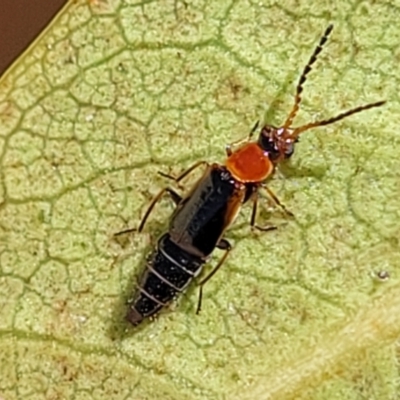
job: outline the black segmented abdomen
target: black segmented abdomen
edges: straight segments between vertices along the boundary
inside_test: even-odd
[[[128,321],[137,326],[142,320],[155,314],[172,301],[176,295],[183,291],[187,286],[200,271],[205,261],[198,257],[192,255],[175,244],[170,238],[169,234],[165,234],[159,240],[155,251],[150,257],[147,262],[145,270],[141,276],[137,290],[129,306],[127,317]]]

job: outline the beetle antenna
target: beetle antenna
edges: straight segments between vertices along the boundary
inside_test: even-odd
[[[317,59],[317,58],[328,38],[333,28],[333,24],[330,24],[325,31],[313,53],[305,67],[301,75],[298,83],[296,88],[295,101],[292,109],[284,124],[283,125],[283,129],[286,129],[290,127],[299,109],[300,104],[302,99],[301,95],[303,90],[303,85],[305,82],[308,74],[311,70],[313,65]]]
[[[377,101],[379,102],[372,103],[354,108],[345,112],[341,113],[334,117],[324,120],[313,122],[294,129],[293,133],[289,136],[294,140],[298,137],[300,133],[315,127],[323,126],[331,124],[341,120],[351,115],[358,113],[362,111],[381,106],[387,102],[385,101]]]

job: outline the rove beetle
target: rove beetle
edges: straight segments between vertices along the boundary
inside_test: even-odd
[[[231,245],[223,236],[226,230],[230,226],[244,203],[252,200],[251,227],[264,231],[276,228],[271,226],[263,227],[256,224],[258,193],[263,188],[274,202],[281,207],[286,213],[290,214],[274,194],[265,184],[266,180],[272,176],[278,163],[291,157],[300,134],[309,129],[334,123],[356,113],[372,108],[382,106],[386,101],[380,101],[357,107],[331,118],[306,124],[294,129],[291,125],[299,109],[304,82],[334,26],[329,25],[303,71],[298,82],[293,107],[282,126],[263,125],[256,142],[251,140],[258,127],[258,122],[246,138],[227,146],[226,150],[227,158],[224,165],[216,163],[210,164],[204,161],[199,161],[177,177],[160,173],[178,183],[199,166],[206,166],[205,172],[184,198],[169,187],[164,188],[155,196],[147,210],[137,230],[141,232],[152,209],[164,194],[169,194],[176,206],[175,210],[170,220],[168,231],[161,236],[154,251],[148,259],[135,293],[129,304],[127,319],[132,325],[138,325],[145,319],[155,315],[185,289],[200,272],[216,247],[226,252],[211,272],[199,282],[200,289],[197,313],[200,312],[203,286],[219,269],[231,250]],[[116,234],[118,235],[133,230],[131,229]]]

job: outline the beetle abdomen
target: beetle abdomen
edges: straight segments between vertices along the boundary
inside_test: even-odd
[[[192,280],[199,273],[204,262],[201,258],[192,255],[181,248],[171,240],[169,234],[164,234],[158,242],[157,248],[153,253],[148,260],[144,271],[140,279],[137,290],[129,306],[127,317],[128,321],[134,325],[138,325],[144,319],[154,315],[167,305],[180,293],[185,290]]]

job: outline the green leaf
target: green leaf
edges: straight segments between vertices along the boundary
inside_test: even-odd
[[[400,141],[398,132],[400,9],[391,3],[307,2],[212,2],[71,0],[47,30],[11,68],[0,83],[0,397],[6,399],[334,399],[394,399],[398,397],[400,313],[399,246],[400,218]],[[197,160],[224,162],[224,145],[245,136],[258,118],[279,125],[290,111],[297,79],[325,28],[332,22],[336,29],[305,84],[302,106],[295,125],[331,116],[358,105],[386,98],[386,106],[357,114],[339,123],[303,134],[290,164],[272,178],[271,187],[296,218],[285,221],[276,209],[272,214],[280,229],[258,235],[248,228],[250,209],[246,206],[227,236],[235,246],[225,265],[205,287],[203,312],[196,317],[197,289],[190,289],[170,311],[136,329],[124,323],[125,305],[147,255],[173,210],[167,201],[158,205],[143,234],[133,234],[116,241],[113,233],[136,226],[150,199],[165,183],[156,171],[178,173]],[[212,263],[221,255],[216,250]]]

